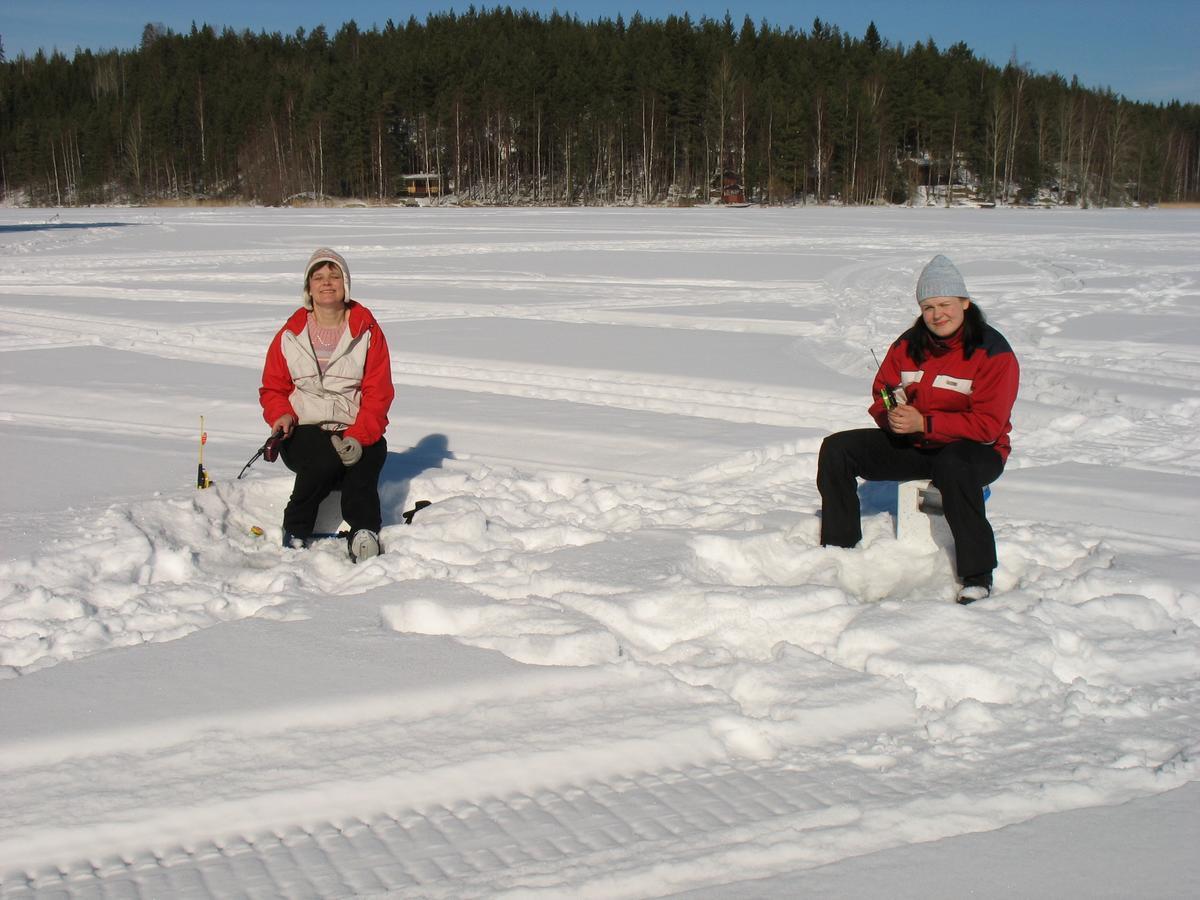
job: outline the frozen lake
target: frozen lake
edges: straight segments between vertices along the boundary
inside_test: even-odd
[[[0,774],[0,896],[486,896],[507,893],[606,897],[827,895],[910,896],[1196,895],[1200,680],[1200,212],[802,209],[514,210],[0,210]],[[988,504],[1001,558],[992,599],[958,608],[949,556],[896,541],[885,505],[867,505],[862,546],[849,552],[818,547],[816,451],[827,432],[866,425],[873,360],[915,318],[914,279],[934,253],[947,253],[1022,363],[1010,461]],[[304,262],[322,244],[348,258],[354,297],[374,311],[390,340],[396,389],[383,482],[385,555],[354,568],[334,541],[302,553],[277,546],[291,478],[279,462],[235,476],[266,435],[256,396],[266,344],[299,302]],[[194,490],[201,415],[213,489]],[[1029,854],[1063,832],[1081,835],[1050,861]],[[399,515],[418,498],[434,501],[407,527]],[[1133,837],[1154,832],[1153,853]]]

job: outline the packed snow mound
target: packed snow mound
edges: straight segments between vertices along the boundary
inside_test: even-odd
[[[250,482],[246,485],[221,485],[188,498],[159,499],[109,507],[94,520],[80,525],[76,534],[59,536],[35,557],[0,561],[0,672],[27,672],[112,647],[171,640],[216,623],[256,615],[269,615],[301,582],[276,554],[265,553],[264,541],[249,533],[257,512],[277,498],[284,486]]]
[[[617,483],[565,473],[526,474],[511,468],[463,464],[423,475],[388,507],[381,538],[386,553],[355,567],[340,540],[321,541],[309,551],[282,549],[277,521],[291,484],[287,477],[256,477],[176,498],[113,506],[35,558],[0,562],[0,663],[13,675],[112,647],[169,640],[223,621],[247,617],[300,618],[314,597],[397,592],[397,600],[381,602],[381,626],[411,634],[442,635],[537,666],[589,666],[631,661],[665,668],[685,683],[715,688],[733,697],[748,715],[780,725],[805,720],[808,738],[831,733],[827,726],[812,730],[815,683],[829,682],[832,696],[815,702],[858,728],[886,729],[888,721],[968,703],[1018,706],[1049,696],[1068,697],[1194,677],[1200,670],[1200,598],[1121,564],[1106,544],[1033,522],[1005,520],[996,526],[1003,564],[997,574],[998,596],[970,610],[953,605],[954,583],[948,550],[907,547],[893,536],[892,516],[865,503],[864,543],[853,551],[819,547],[819,522],[812,513],[780,514],[771,500],[780,487],[812,475],[813,453],[795,446],[729,462],[724,482],[707,478],[700,488],[681,480]],[[418,493],[432,502],[406,526],[398,513]],[[422,593],[422,581],[456,583],[462,591]],[[1124,700],[1129,715],[1148,699],[1131,696]]]

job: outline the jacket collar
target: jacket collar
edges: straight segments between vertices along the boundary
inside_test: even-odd
[[[356,301],[351,300],[348,305],[348,314],[347,319],[351,337],[356,339],[376,322],[371,312]],[[285,329],[297,335],[306,330],[309,312],[306,308],[300,307],[291,316],[285,325]]]
[[[961,348],[963,343],[963,329],[961,326],[956,332],[945,338],[939,338],[931,334],[930,350],[933,355],[940,356],[944,354]]]

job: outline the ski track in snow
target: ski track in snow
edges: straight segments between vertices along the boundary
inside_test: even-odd
[[[997,213],[979,227],[959,213],[598,212],[166,212],[62,211],[97,228],[0,233],[0,366],[0,439],[23,432],[101,435],[116,411],[125,436],[173,441],[193,469],[192,381],[22,382],[22,365],[35,354],[105,348],[140,366],[202,364],[234,371],[205,397],[229,410],[224,433],[252,449],[261,433],[252,398],[263,351],[299,289],[295,263],[318,241],[347,250],[357,290],[385,323],[393,351],[397,418],[421,389],[448,391],[496,430],[496,441],[383,485],[386,554],[355,568],[335,541],[303,554],[277,547],[290,479],[262,465],[240,483],[227,472],[209,492],[168,491],[46,514],[61,530],[34,553],[0,559],[0,684],[12,688],[106,651],[168,642],[234,622],[314,623],[337,604],[359,604],[358,634],[419,636],[501,654],[528,672],[430,695],[382,694],[243,713],[237,708],[158,723],[0,736],[0,897],[83,896],[648,896],[812,867],[893,846],[1004,826],[1052,811],[1118,803],[1200,779],[1200,594],[1195,592],[1200,402],[1200,290],[1196,215]],[[853,552],[820,549],[814,476],[821,435],[862,425],[871,359],[915,317],[911,283],[933,251],[951,255],[1023,364],[1012,461],[991,502],[1001,561],[994,599],[957,608],[948,553],[898,545],[882,495],[865,492],[864,544]],[[590,440],[581,409],[788,429],[792,436],[695,465],[657,476],[574,467],[556,444]],[[493,397],[562,404],[562,435],[521,441],[521,423],[486,420]],[[656,347],[716,334],[738,341],[738,358],[658,360]],[[539,336],[585,329],[573,356],[539,352]],[[465,343],[499,321],[512,342],[484,353]],[[436,502],[407,527],[399,514],[422,496]],[[34,212],[3,211],[3,222],[41,224]],[[646,329],[645,347],[625,343],[626,329]]]

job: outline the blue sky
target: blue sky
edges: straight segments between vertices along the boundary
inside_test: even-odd
[[[808,30],[815,16],[860,37],[872,19],[885,39],[906,44],[931,37],[943,48],[962,39],[978,54],[1002,65],[1014,55],[1038,73],[1057,71],[1093,87],[1107,87],[1134,100],[1200,102],[1200,3],[1195,0],[1006,0],[827,0],[811,2],[773,0],[739,5],[701,0],[685,4],[666,2],[568,2],[508,4],[544,13],[556,8],[586,20],[641,12],[646,18],[661,18],[673,13],[723,18],[727,10],[739,25],[744,17]],[[288,33],[324,24],[331,33],[351,17],[363,28],[384,24],[390,16],[398,25],[412,15],[422,20],[429,11],[466,10],[468,3],[349,2],[341,5],[300,0],[182,2],[178,0],[103,2],[96,0],[5,0],[0,15],[0,33],[7,58],[55,48],[69,55],[79,46],[94,49],[135,47],[146,22],[160,22],[180,32],[195,23]]]

